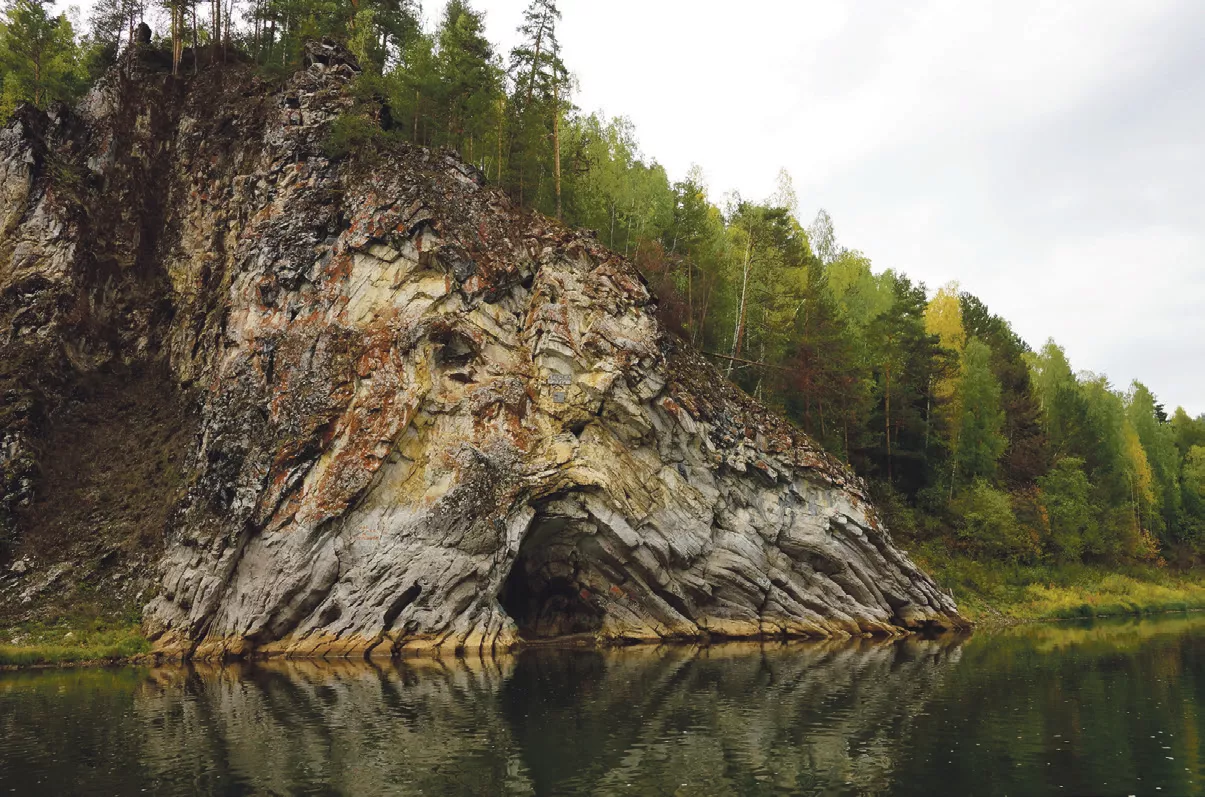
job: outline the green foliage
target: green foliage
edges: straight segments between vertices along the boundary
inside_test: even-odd
[[[965,616],[978,623],[1122,616],[1205,609],[1205,580],[1196,572],[1176,572],[1150,565],[1133,564],[1091,565],[1079,563],[1040,564],[1014,563],[951,554],[943,545],[931,543],[916,548],[913,553],[918,563],[952,592]]]
[[[1018,521],[1013,511],[1011,499],[1008,494],[991,486],[980,478],[958,498],[953,508],[960,521],[957,535],[965,541],[969,550],[976,555],[995,559],[1014,560],[1029,558],[1035,552],[1035,543]]]
[[[1090,489],[1087,477],[1084,472],[1084,461],[1077,458],[1068,457],[1058,460],[1046,475],[1038,479],[1042,504],[1047,516],[1053,551],[1062,559],[1067,561],[1078,560],[1084,551],[1085,541],[1095,538],[1097,524],[1090,501]]]
[[[250,29],[236,33],[243,47],[260,64],[269,67],[292,67],[299,63],[305,41],[327,37],[344,42],[361,60],[361,66],[370,74],[380,74],[386,71],[398,52],[404,52],[419,33],[418,6],[413,0],[360,0],[354,4],[335,0],[251,0],[247,13]],[[231,20],[223,16],[222,6],[214,3],[209,22],[210,41],[216,44],[225,41]]]
[[[86,75],[80,64],[80,49],[76,42],[73,28],[64,13],[54,16],[49,12],[50,3],[39,0],[12,0],[6,9],[4,21],[0,28],[0,73],[4,79],[0,93],[0,116],[7,117],[19,103],[27,102],[43,109],[54,101],[71,100],[81,93],[86,84]]]
[[[991,349],[977,338],[970,338],[962,352],[961,377],[958,388],[960,413],[956,451],[956,472],[961,478],[974,480],[995,478],[997,462],[1007,443],[1001,433],[1004,422],[1004,413],[1000,407],[1001,387],[991,368]]]
[[[1000,386],[1000,408],[1003,412],[1002,434],[1006,442],[999,464],[1001,479],[1012,488],[1018,488],[1031,483],[1047,469],[1050,460],[1046,432],[1042,427],[1040,406],[1032,385],[1026,358],[1030,353],[1029,347],[1013,330],[1006,320],[989,312],[988,308],[976,297],[965,292],[960,295],[961,315],[965,335],[977,338],[989,346],[991,353],[991,370]]]
[[[393,138],[382,129],[378,121],[365,113],[353,111],[340,115],[332,124],[324,145],[324,151],[328,158],[339,159],[354,154],[370,154]]]
[[[1167,541],[1182,541],[1187,537],[1180,485],[1181,455],[1177,449],[1173,430],[1160,415],[1162,410],[1151,391],[1139,382],[1134,382],[1127,406],[1127,418],[1136,433],[1149,467],[1153,481],[1151,486],[1152,504],[1148,525],[1156,535]]]
[[[114,622],[98,619],[50,624],[30,623],[4,630],[0,635],[0,666],[15,665],[60,664],[126,659],[150,651],[150,644],[143,634],[139,623],[124,619]]]
[[[937,478],[934,466],[939,459],[927,456],[932,446],[936,450],[936,442],[931,434],[934,389],[941,372],[942,357],[939,338],[926,330],[924,315],[928,300],[923,285],[915,285],[905,276],[888,270],[879,279],[889,293],[891,303],[867,325],[863,350],[870,378],[871,409],[858,444],[851,442],[851,462],[869,472],[879,474],[911,496]]]

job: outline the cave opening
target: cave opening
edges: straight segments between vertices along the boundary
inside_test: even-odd
[[[517,556],[499,594],[499,602],[518,627],[520,637],[526,640],[546,639],[596,633],[601,629],[606,612],[605,602],[599,592],[599,572],[590,551],[597,546],[596,528],[580,508],[562,505],[540,510],[522,541]],[[558,508],[573,515],[556,514]]]

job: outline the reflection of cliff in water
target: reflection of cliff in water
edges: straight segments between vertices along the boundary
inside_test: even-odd
[[[1205,692],[1205,612],[1137,621],[1035,625],[961,639],[778,646],[739,645],[593,650],[542,649],[499,660],[411,660],[385,665],[288,662],[189,669],[80,669],[0,673],[0,794],[160,795],[663,794],[1047,794],[1146,793],[1205,795],[1205,751],[1200,732]]]
[[[638,781],[642,793],[697,794],[810,789],[834,785],[870,792],[886,789],[913,723],[960,654],[957,638],[803,644],[786,646],[728,645],[713,648],[675,647],[611,650],[534,650],[500,661],[476,659],[409,660],[385,667],[300,661],[153,671],[155,685],[139,690],[135,709],[158,728],[148,738],[143,762],[155,780],[237,783],[257,793],[302,793],[318,779],[345,794],[615,793]]]

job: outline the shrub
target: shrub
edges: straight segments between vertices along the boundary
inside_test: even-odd
[[[337,118],[332,125],[324,146],[325,154],[332,159],[341,158],[353,153],[375,148],[383,142],[386,135],[377,122],[367,116],[357,113],[345,113]]]
[[[1062,560],[1078,560],[1088,545],[1099,546],[1099,528],[1093,514],[1089,496],[1089,485],[1084,470],[1084,460],[1066,457],[1057,461],[1047,474],[1037,480],[1041,493],[1040,502],[1045,511],[1050,530],[1050,541],[1053,552]]]
[[[1030,536],[1017,521],[1012,508],[1010,496],[982,480],[977,480],[972,487],[956,499],[952,508],[959,519],[957,526],[958,536],[966,542],[969,550],[988,557],[1012,560],[1030,557],[1034,552],[1034,545]]]

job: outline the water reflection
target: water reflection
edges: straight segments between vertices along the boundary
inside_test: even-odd
[[[377,794],[493,794],[1048,793],[1197,793],[1200,753],[1195,708],[1204,682],[1205,622],[1194,616],[1088,627],[1044,626],[970,638],[841,643],[532,651],[507,659],[408,660],[388,667],[340,662],[277,662],[219,667],[60,671],[0,675],[0,792],[34,793]]]

